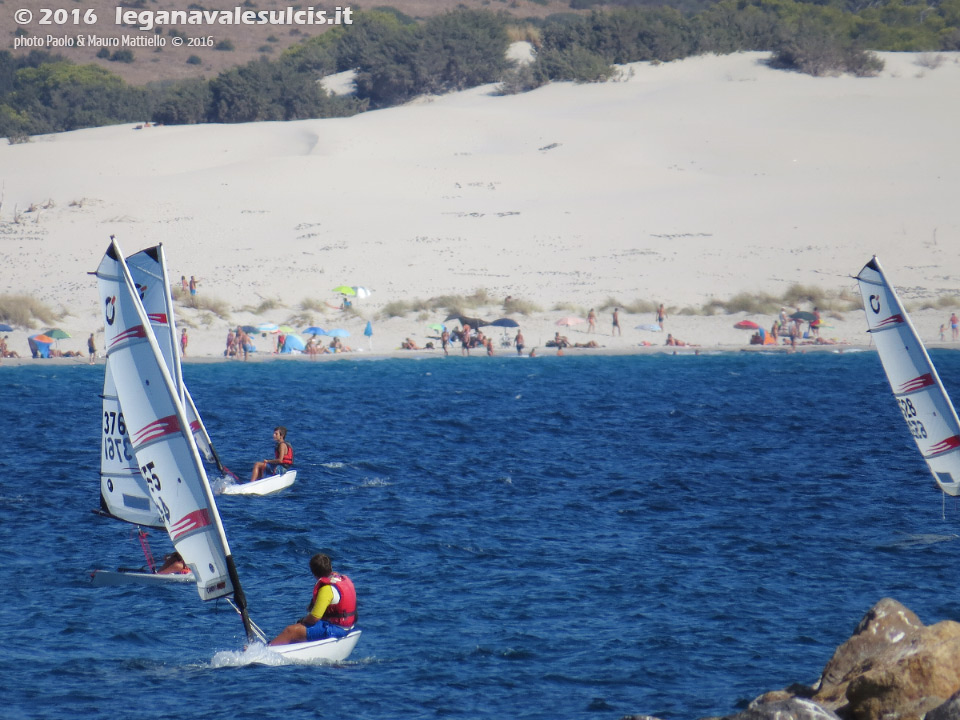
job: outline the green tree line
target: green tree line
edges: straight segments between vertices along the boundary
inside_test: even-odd
[[[719,0],[675,0],[674,6],[652,6],[640,0],[608,0],[601,10],[590,0],[571,0],[572,8],[592,8],[587,14],[567,13],[522,22],[538,51],[534,63],[514,68],[505,56],[517,18],[491,12],[459,9],[419,22],[389,9],[354,14],[356,21],[291,47],[275,60],[260,59],[223,72],[213,78],[132,86],[100,66],[73,64],[60,56],[36,50],[20,58],[0,51],[0,137],[24,139],[30,135],[148,119],[167,124],[214,122],[225,123],[343,116],[402,103],[420,94],[447,92],[498,81],[505,93],[528,90],[554,80],[597,81],[610,77],[614,64],[642,61],[667,61],[704,53],[769,50],[774,65],[816,75],[845,72],[868,76],[883,67],[872,51],[960,51],[960,0]],[[331,96],[318,82],[324,75],[347,70],[356,71],[354,96]]]

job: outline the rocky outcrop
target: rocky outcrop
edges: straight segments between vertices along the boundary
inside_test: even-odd
[[[960,622],[944,621],[926,627],[913,612],[894,600],[882,599],[864,616],[851,638],[836,649],[815,687],[793,686],[784,690],[767,693],[753,701],[747,709],[722,720],[960,720]]]
[[[847,720],[920,720],[928,712],[947,702],[960,688],[960,623],[945,621],[926,627],[913,612],[894,600],[884,599],[875,605],[862,620],[849,640],[839,647],[825,668],[814,700]]]

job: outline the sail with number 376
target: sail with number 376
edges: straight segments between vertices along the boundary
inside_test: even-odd
[[[939,487],[949,495],[960,495],[960,420],[935,368],[895,290],[886,277],[875,256],[857,275],[868,325],[890,385],[908,428]]]

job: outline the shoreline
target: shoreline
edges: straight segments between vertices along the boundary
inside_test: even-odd
[[[526,352],[521,356],[507,350],[495,354],[490,358],[533,359],[548,357],[599,357],[644,355],[683,356],[705,356],[730,355],[740,353],[756,354],[797,355],[830,353],[834,354],[876,352],[876,347],[870,344],[802,344],[794,348],[787,346],[720,346],[709,348],[695,347],[644,346],[633,348],[566,348],[561,355],[553,348],[546,348],[532,357]],[[417,360],[436,359],[468,360],[478,358],[487,359],[486,353],[474,351],[468,357],[453,351],[446,359],[440,349],[432,350],[357,351],[310,356],[300,353],[284,354],[256,353],[247,360],[213,356],[196,356],[182,359],[182,365],[235,364],[261,364],[291,362],[321,363],[353,360],[357,361],[393,359]],[[91,365],[87,358],[6,358],[0,365],[0,373],[3,367]],[[928,346],[927,349],[960,351],[960,344],[943,342]],[[105,366],[105,358],[99,357],[92,366]]]

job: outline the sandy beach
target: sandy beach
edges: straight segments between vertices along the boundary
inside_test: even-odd
[[[502,301],[510,296],[530,309],[515,315],[530,348],[552,355],[545,345],[558,330],[575,344],[596,340],[602,352],[673,352],[663,346],[667,332],[706,351],[749,348],[749,333],[732,327],[745,317],[769,328],[776,314],[702,314],[703,305],[744,293],[780,296],[795,283],[857,298],[852,277],[876,253],[898,287],[925,342],[940,346],[939,328],[959,307],[922,308],[937,297],[960,297],[960,151],[954,123],[960,112],[960,54],[943,53],[938,65],[927,55],[880,53],[887,67],[877,78],[816,78],[768,68],[764,52],[624,66],[616,81],[587,85],[556,83],[526,94],[500,97],[492,85],[343,119],[219,126],[115,126],[33,138],[31,143],[0,146],[0,294],[32,296],[65,315],[55,324],[72,335],[59,348],[83,351],[90,331],[103,345],[95,279],[91,276],[113,234],[126,254],[163,242],[172,278],[197,276],[199,297],[220,305],[220,314],[178,306],[178,322],[189,329],[187,360],[222,358],[228,328],[267,322],[348,330],[347,345],[364,354],[422,355],[441,351],[400,351],[403,339],[439,345],[429,325],[445,321],[444,310],[418,309],[387,319],[384,310],[404,301],[414,308],[440,296],[486,293],[487,302],[466,312],[490,320],[504,316]],[[853,348],[870,344],[861,309],[825,314],[824,337]],[[611,336],[611,306],[636,305],[665,303],[667,315],[663,334],[636,328],[656,321],[652,311],[621,311],[622,336]],[[363,286],[373,291],[349,312],[338,310],[340,285]],[[45,327],[7,332],[9,348],[27,355],[27,337]],[[584,318],[592,307],[598,314],[595,334],[582,324],[558,328],[560,318]],[[497,353],[514,353],[500,328],[490,328]],[[257,336],[258,359],[268,355],[274,338]],[[362,336],[368,320],[374,335]]]

